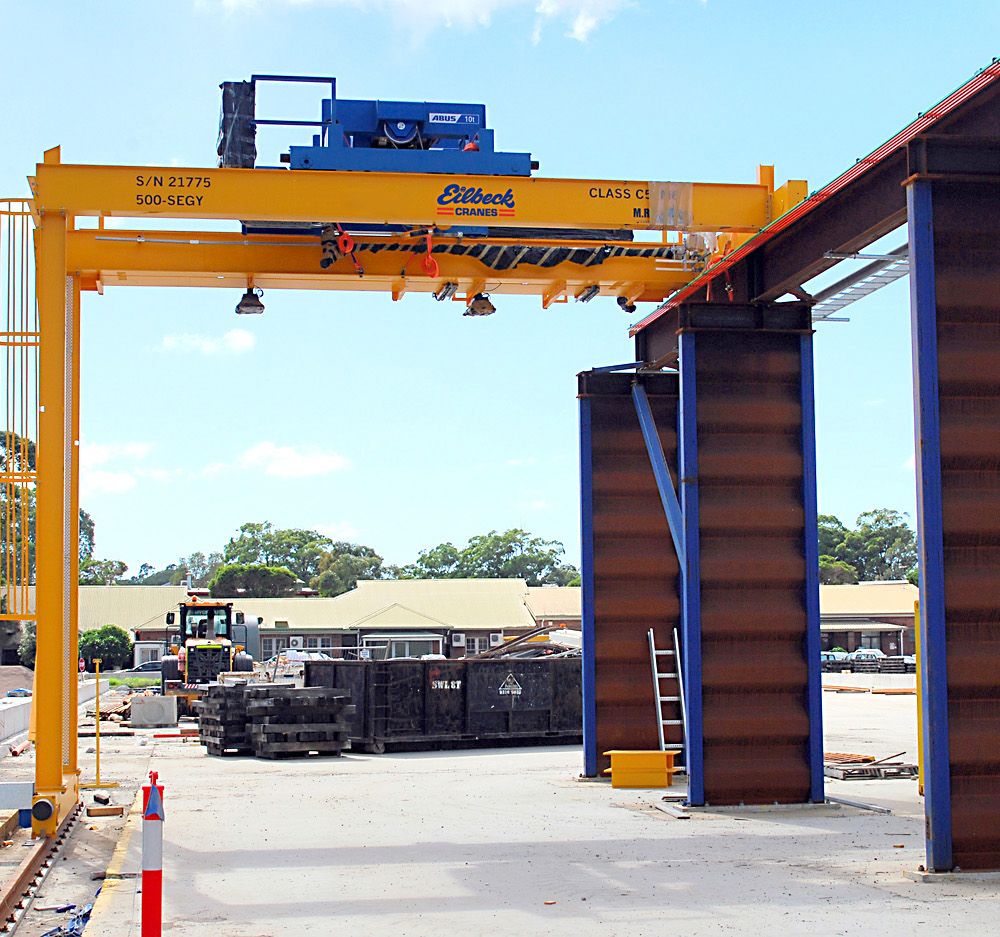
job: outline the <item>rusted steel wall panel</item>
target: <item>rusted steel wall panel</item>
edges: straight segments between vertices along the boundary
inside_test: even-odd
[[[602,752],[613,749],[656,749],[658,743],[647,635],[652,626],[659,649],[673,649],[673,629],[678,626],[680,604],[678,594],[679,567],[631,396],[632,374],[584,374],[580,376],[580,396],[589,398],[590,416],[593,556],[590,561],[593,578],[593,616],[597,763],[599,772],[610,764]],[[654,374],[642,378],[667,461],[672,468],[676,465],[678,388],[676,374]],[[679,706],[664,703],[663,718],[680,720]],[[678,696],[677,681],[663,680],[663,695]],[[681,742],[679,726],[665,729],[668,744]],[[672,670],[674,666],[662,664],[660,670]]]
[[[963,869],[1000,869],[1000,246],[1000,185],[995,183],[966,184],[948,181],[932,184],[936,291],[941,469],[941,490],[953,863]]]
[[[801,332],[698,330],[696,364],[701,570],[701,617],[705,802],[710,804],[808,802],[811,790],[807,635],[809,627],[805,539]]]

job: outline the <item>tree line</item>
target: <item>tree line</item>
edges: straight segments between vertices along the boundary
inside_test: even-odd
[[[579,585],[579,573],[575,566],[563,562],[564,548],[558,541],[542,539],[518,528],[473,536],[462,548],[448,541],[420,553],[412,563],[401,566],[386,564],[382,556],[371,546],[335,540],[312,529],[280,528],[266,522],[246,522],[219,552],[196,552],[157,571],[145,563],[134,578],[117,580],[122,584],[162,585],[187,583],[195,587],[208,588],[213,595],[224,596],[272,597],[293,594],[307,587],[322,596],[336,596],[353,589],[359,579],[497,578],[524,578],[529,585]]]
[[[820,581],[826,584],[848,584],[863,581],[907,579],[916,584],[918,551],[916,534],[909,525],[906,514],[886,508],[868,510],[857,517],[854,529],[846,527],[836,516],[821,514],[818,518]]]

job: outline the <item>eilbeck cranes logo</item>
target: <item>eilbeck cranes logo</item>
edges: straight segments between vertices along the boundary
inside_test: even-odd
[[[503,192],[491,192],[479,186],[467,186],[451,183],[446,186],[437,198],[437,216],[468,217],[514,217],[516,207],[513,191],[509,188]]]

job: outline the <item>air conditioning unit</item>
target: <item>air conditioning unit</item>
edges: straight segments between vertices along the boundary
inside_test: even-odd
[[[466,637],[464,633],[451,633],[451,644],[455,647],[466,647]]]
[[[504,638],[502,633],[490,633],[489,638],[489,643],[490,647],[496,647],[504,643]]]
[[[303,638],[299,636],[291,636],[289,639],[289,648],[296,649],[301,649],[303,646]]]

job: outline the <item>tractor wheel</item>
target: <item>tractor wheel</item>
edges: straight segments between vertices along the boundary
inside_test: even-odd
[[[178,657],[175,655],[165,655],[161,661],[162,666],[161,673],[161,689],[165,694],[168,682],[178,682],[181,678]]]
[[[252,672],[253,668],[253,659],[250,654],[243,652],[238,652],[233,659],[233,671],[238,672]]]

